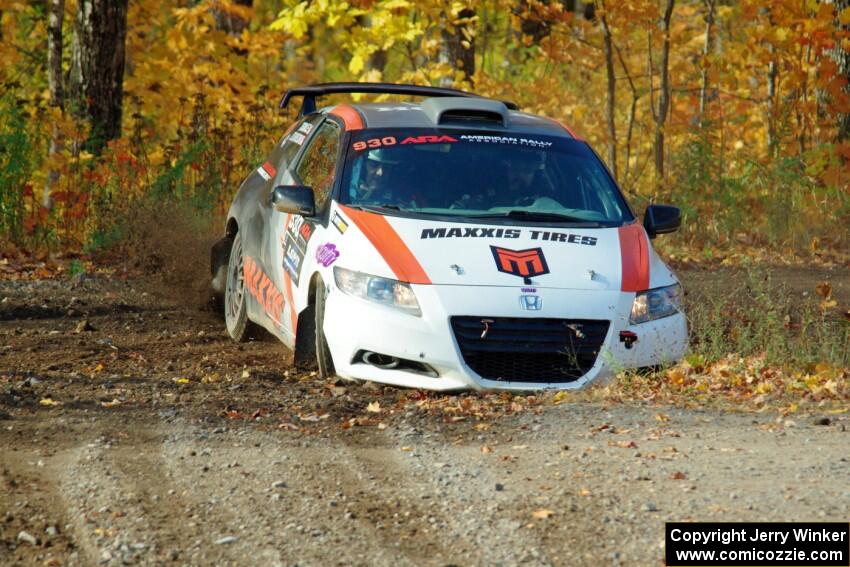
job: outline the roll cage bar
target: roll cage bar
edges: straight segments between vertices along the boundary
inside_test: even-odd
[[[322,83],[293,88],[286,91],[279,105],[280,109],[285,109],[293,97],[304,97],[299,115],[303,116],[316,111],[316,98],[326,95],[344,93],[395,94],[403,95],[429,97],[448,97],[487,98],[480,95],[456,89],[448,88],[405,84],[383,83],[353,82],[337,82],[333,83]],[[504,101],[505,106],[512,110],[518,110],[518,105],[512,102]]]

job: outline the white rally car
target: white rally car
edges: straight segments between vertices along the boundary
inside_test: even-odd
[[[556,121],[517,111],[515,105],[452,89],[371,83],[332,83],[291,89],[280,105],[303,96],[302,115],[240,187],[229,212],[224,236],[212,249],[213,289],[223,300],[227,330],[235,340],[246,340],[253,324],[262,326],[294,350],[296,363],[317,365],[321,377],[338,376],[434,390],[485,389],[576,389],[627,368],[650,367],[682,358],[689,342],[678,279],[652,249],[650,238],[678,229],[681,215],[675,207],[650,205],[640,224],[604,165],[587,143]],[[316,110],[317,96],[353,92],[387,93],[427,97],[420,103],[341,104]]]

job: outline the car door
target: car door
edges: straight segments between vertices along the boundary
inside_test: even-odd
[[[334,121],[326,119],[320,122],[312,123],[310,135],[304,150],[297,155],[293,166],[288,167],[281,178],[281,184],[292,184],[310,186],[314,191],[317,215],[311,219],[298,215],[283,213],[273,210],[270,225],[271,232],[268,245],[269,254],[280,276],[282,289],[288,305],[289,313],[282,318],[281,324],[288,339],[293,339],[297,328],[297,314],[305,306],[299,304],[297,298],[306,297],[306,293],[298,293],[308,286],[315,253],[314,234],[323,227],[319,220],[326,217],[334,181],[340,145],[341,129]]]

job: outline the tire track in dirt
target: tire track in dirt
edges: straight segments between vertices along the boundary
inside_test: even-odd
[[[163,445],[165,462],[177,486],[196,501],[203,501],[205,495],[217,495],[195,511],[204,524],[218,527],[221,535],[232,535],[239,538],[229,548],[267,565],[369,565],[376,564],[415,565],[398,559],[396,550],[388,550],[346,510],[344,482],[339,475],[345,471],[334,458],[334,448],[294,439],[285,433],[268,433],[254,430],[228,431],[218,428],[211,433],[183,422]],[[231,521],[222,523],[221,506],[225,506]],[[333,558],[329,557],[329,549],[334,549]]]
[[[110,444],[102,439],[65,451],[57,456],[54,462],[60,492],[81,556],[76,558],[80,565],[101,564],[119,565],[123,562],[136,562],[143,553],[157,552],[159,545],[146,526],[154,524],[146,515],[137,495],[128,484],[124,474],[115,471],[115,456]],[[70,563],[77,563],[72,556]]]
[[[407,545],[401,548],[417,559],[418,564],[440,565],[453,564],[488,565],[508,565],[522,563],[533,565],[553,565],[534,531],[524,530],[518,512],[528,507],[527,495],[516,491],[508,492],[496,490],[496,485],[508,475],[505,469],[511,464],[483,459],[480,447],[453,443],[452,439],[439,435],[420,436],[415,430],[399,435],[398,431],[387,430],[370,437],[371,444],[366,447],[350,443],[345,447],[346,457],[368,491],[369,501],[387,508],[399,503],[403,513],[396,513],[393,517],[410,517],[410,521],[395,521],[395,535]],[[422,511],[408,516],[406,508]]]

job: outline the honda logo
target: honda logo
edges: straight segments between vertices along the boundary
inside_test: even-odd
[[[542,299],[540,296],[532,295],[521,295],[519,299],[520,299],[520,307],[525,310],[540,310],[542,307]]]
[[[549,273],[549,269],[541,248],[536,248],[524,250],[513,250],[490,246],[492,252],[498,269],[501,272],[525,278],[528,278]]]

